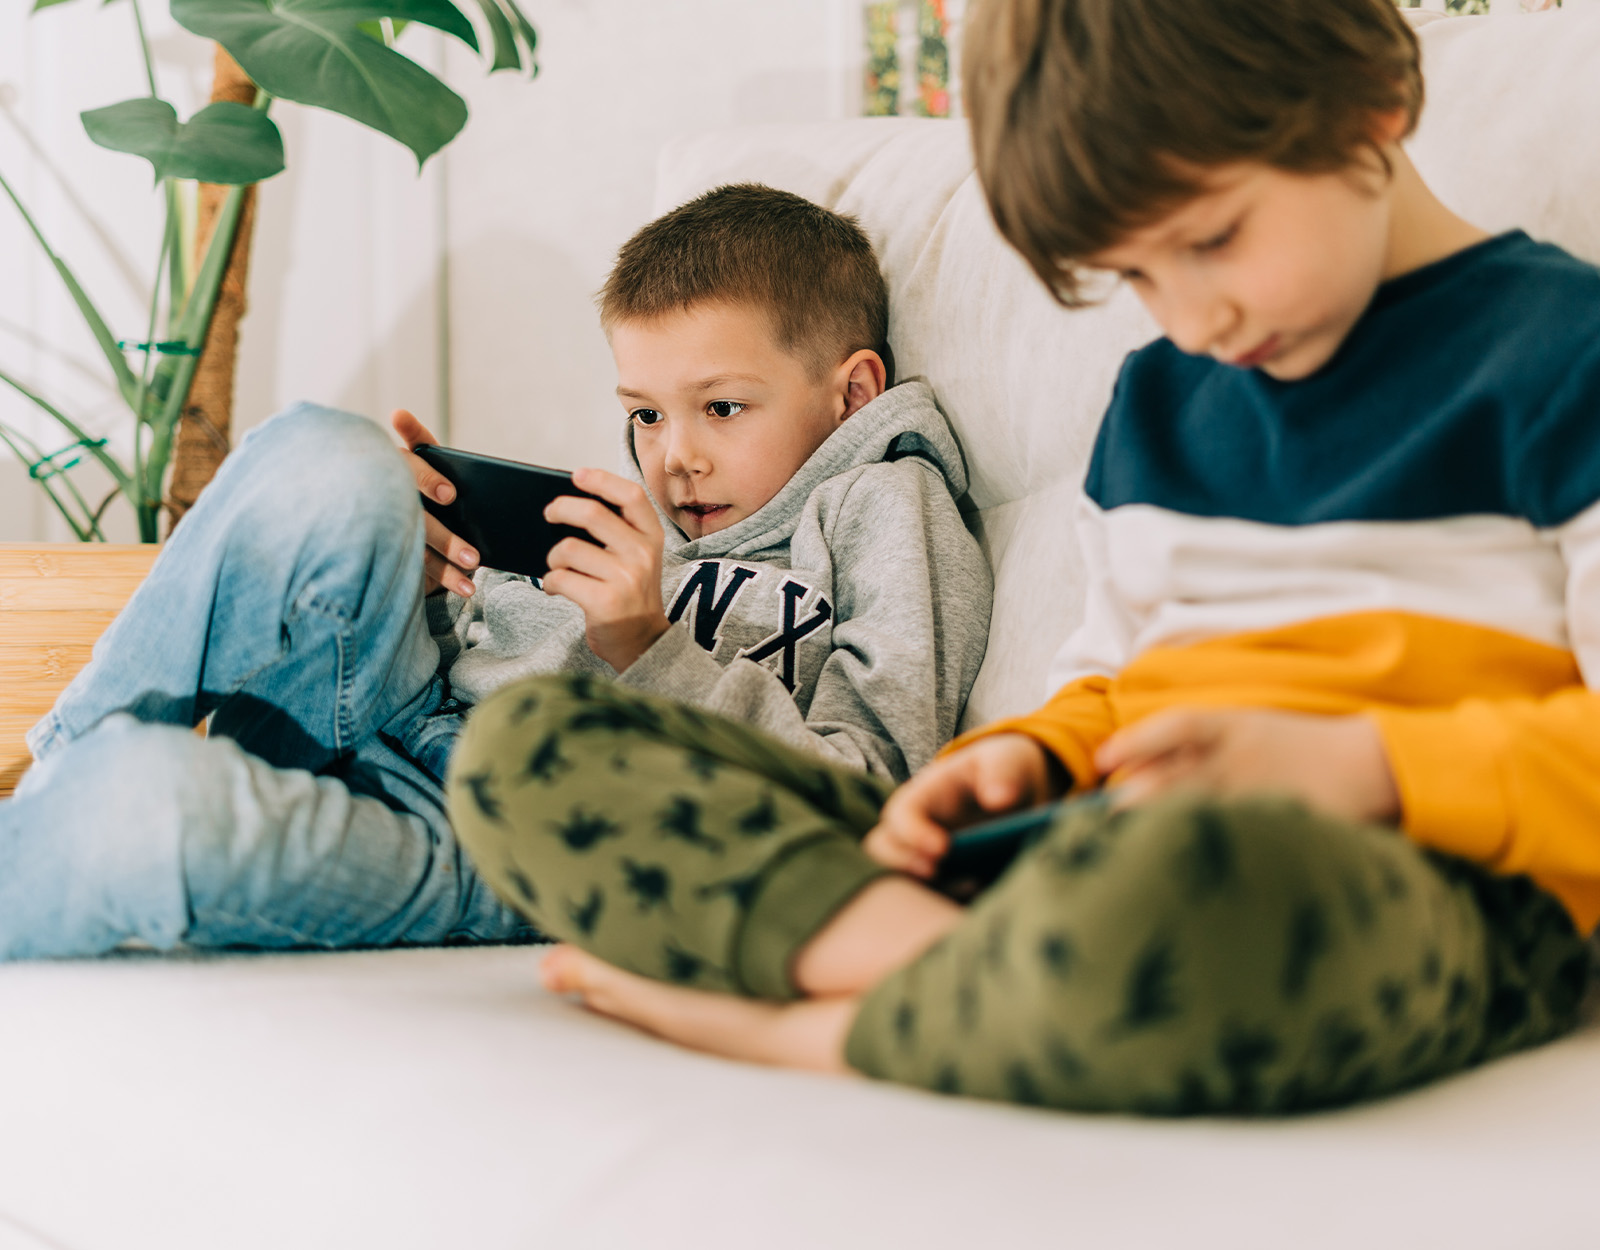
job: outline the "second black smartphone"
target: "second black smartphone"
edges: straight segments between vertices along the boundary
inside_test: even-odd
[[[1005,873],[1020,854],[1042,837],[1071,808],[1107,808],[1110,802],[1109,793],[1098,791],[1077,798],[1048,803],[955,831],[930,885],[960,902],[975,897]]]

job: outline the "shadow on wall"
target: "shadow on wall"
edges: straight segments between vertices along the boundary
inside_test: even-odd
[[[618,461],[622,410],[614,394],[615,372],[593,299],[604,277],[582,273],[569,252],[533,236],[495,231],[451,250],[450,298],[453,441],[468,449],[566,468],[588,465],[614,469]]]

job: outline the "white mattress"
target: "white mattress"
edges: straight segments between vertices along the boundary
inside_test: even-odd
[[[743,1067],[679,1051],[581,1011],[537,988],[537,947],[220,958],[141,958],[0,967],[0,1250],[224,1250],[350,1248],[638,1247],[642,1250],[943,1247],[1386,1248],[1575,1247],[1600,1243],[1593,1191],[1600,1165],[1600,1015],[1579,1036],[1405,1097],[1355,1111],[1282,1122],[1156,1122],[1038,1112],[968,1102],[857,1081]]]

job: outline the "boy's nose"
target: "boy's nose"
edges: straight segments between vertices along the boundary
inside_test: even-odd
[[[667,473],[674,476],[688,476],[705,471],[704,457],[695,439],[681,428],[670,432],[667,439],[664,466]]]
[[[1193,355],[1209,355],[1226,345],[1238,322],[1237,312],[1225,301],[1213,300],[1176,310],[1165,327],[1173,343],[1183,351]]]

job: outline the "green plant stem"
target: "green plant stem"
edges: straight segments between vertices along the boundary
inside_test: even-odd
[[[176,358],[169,370],[164,363],[152,388],[161,394],[162,407],[152,421],[150,450],[143,468],[143,498],[159,507],[160,489],[171,453],[178,418],[187,397],[209,329],[220,289],[237,231],[247,186],[231,186],[218,213],[215,227],[180,320],[174,327],[173,337],[186,343],[190,354]],[[268,111],[274,97],[259,87],[253,107],[262,112]],[[146,514],[141,506],[139,511],[142,530]]]
[[[150,397],[157,353],[154,344],[162,279],[169,253],[177,246],[175,236],[179,225],[173,218],[170,180],[166,180],[169,191],[166,226],[153,280],[143,361],[141,365],[135,410],[131,467],[134,481],[141,484],[146,480],[144,431],[150,414]],[[158,504],[148,504],[141,489],[137,498],[130,496],[143,541],[154,541],[153,534],[156,528]],[[169,289],[169,310],[174,299]]]
[[[136,421],[134,435],[135,448],[134,453],[134,467],[139,481],[143,482],[144,474],[143,450],[145,423]],[[143,512],[140,499],[129,499],[135,510],[135,516],[138,521],[141,535],[141,541],[146,541],[142,536],[145,529],[143,522]]]
[[[176,179],[169,178],[164,181],[167,215],[169,231],[167,324],[169,328],[175,321],[188,293],[188,263],[184,240],[182,196]]]
[[[12,387],[54,420],[74,439],[82,443],[87,451],[106,469],[121,490],[128,494],[132,502],[135,481],[123,467],[79,426],[62,412],[13,376],[0,369],[0,382]]]
[[[18,431],[0,423],[0,439],[21,462],[31,461],[36,462],[40,459],[40,449]],[[79,542],[89,541],[91,533],[80,526],[51,486],[48,479],[34,478],[73,531]],[[28,444],[26,449],[21,443]]]
[[[156,82],[153,59],[145,25],[142,16],[139,0],[130,0],[133,13],[151,97],[160,98]]]
[[[69,468],[65,468],[58,471],[54,476],[60,477],[81,510],[88,526],[87,532],[88,536],[102,542],[106,541],[105,535],[100,529],[97,517],[78,488]],[[47,481],[53,479],[43,479],[35,477],[36,481]],[[80,534],[80,542],[85,540]]]
[[[171,263],[168,276],[169,314],[184,294],[184,265],[178,241],[181,236],[180,203],[174,179],[162,179],[167,221],[163,239],[164,257]],[[131,0],[150,97],[159,98],[153,58],[139,0]],[[144,403],[148,390],[150,361],[148,354],[142,370],[137,411],[142,417]],[[159,290],[159,272],[161,267],[158,262],[158,278],[153,288],[151,328],[146,337],[147,343],[154,340],[156,297]]]
[[[91,517],[92,522],[97,526],[104,515],[106,510],[123,492],[114,487],[103,497],[101,502],[94,511]]]
[[[140,371],[134,406],[136,421],[142,421],[145,415],[153,364],[156,353],[154,347],[162,281],[170,249],[174,246],[175,224],[169,207],[152,285],[143,362]],[[137,476],[137,457],[134,470]]]
[[[160,410],[151,423],[151,443],[144,471],[144,498],[159,504],[161,484],[170,454],[178,417],[187,397],[210,324],[238,225],[245,187],[230,187],[218,215],[214,231],[175,336],[183,341],[193,353],[176,358],[170,371],[162,369],[166,382]]]

